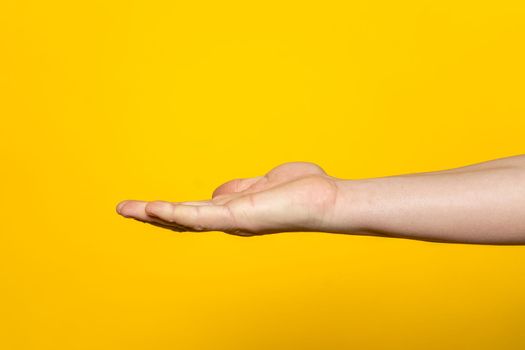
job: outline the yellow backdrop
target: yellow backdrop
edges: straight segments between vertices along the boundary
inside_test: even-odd
[[[0,347],[7,350],[116,349],[136,350],[303,349],[524,349],[525,341],[525,247],[481,246],[314,233],[292,233],[246,238],[218,233],[177,233],[122,218],[115,213],[115,205],[122,199],[207,200],[218,185],[232,178],[258,176],[286,161],[314,161],[335,177],[360,178],[444,169],[525,152],[525,45],[525,5],[523,1],[183,1],[4,1],[0,4],[0,146],[1,152]]]

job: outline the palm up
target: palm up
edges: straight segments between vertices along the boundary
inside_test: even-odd
[[[186,202],[148,201],[129,200],[118,203],[117,212],[121,215],[157,226],[177,231],[221,231],[232,234],[246,236],[283,232],[302,231],[322,231],[333,214],[338,191],[335,178],[328,175],[317,164],[305,162],[289,162],[276,167],[263,176],[228,181],[215,189],[210,200]]]

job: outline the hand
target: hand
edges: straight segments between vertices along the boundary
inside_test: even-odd
[[[289,162],[276,167],[263,176],[231,180],[216,188],[210,200],[186,202],[149,201],[126,200],[117,205],[117,212],[123,216],[161,227],[177,231],[222,231],[233,235],[248,236],[282,232],[303,231],[322,231],[332,218],[338,193],[337,179],[326,174],[324,170],[316,164],[307,162]]]

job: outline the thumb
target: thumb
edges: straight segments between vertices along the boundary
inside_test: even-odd
[[[235,193],[241,192],[247,189],[264,177],[265,176],[256,176],[258,177],[246,178],[240,178],[228,181],[222,184],[215,189],[212,195],[212,198],[215,198],[216,196]]]

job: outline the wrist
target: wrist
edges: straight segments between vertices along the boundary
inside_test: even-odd
[[[354,180],[348,179],[334,179],[337,189],[337,198],[332,212],[326,226],[326,232],[345,233],[362,233],[371,229],[371,223],[370,221],[376,190],[375,182],[371,179]]]

